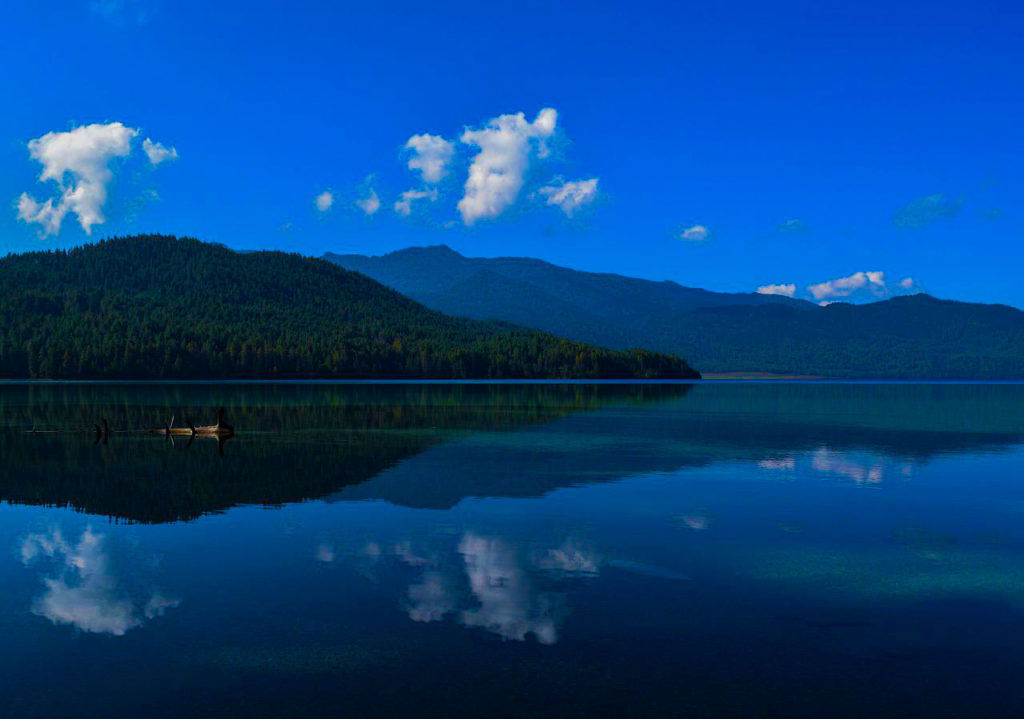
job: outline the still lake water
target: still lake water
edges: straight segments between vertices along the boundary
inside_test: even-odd
[[[56,384],[0,386],[0,716],[7,717],[757,717],[939,717],[1024,716],[1024,385],[731,384],[687,385]],[[23,430],[78,430],[106,417],[114,430],[158,426],[174,414],[206,424],[223,405],[239,434],[224,443],[113,432],[105,445],[87,432],[25,434]]]

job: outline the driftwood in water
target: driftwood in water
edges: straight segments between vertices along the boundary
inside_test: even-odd
[[[234,433],[234,427],[226,422],[224,408],[219,408],[217,412],[217,424],[197,426],[186,418],[186,427],[174,427],[174,416],[165,427],[148,430],[148,433],[169,436],[200,436],[231,437]]]

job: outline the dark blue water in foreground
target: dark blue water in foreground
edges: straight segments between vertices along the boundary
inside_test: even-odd
[[[1024,701],[1024,385],[713,384],[703,385],[299,385],[0,385],[0,717],[863,717],[1020,717]],[[96,445],[88,428],[102,416],[120,431],[164,424],[172,414],[206,424],[223,404],[239,435],[222,444],[117,432]]]

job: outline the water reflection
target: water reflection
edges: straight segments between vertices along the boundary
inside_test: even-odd
[[[827,446],[822,446],[806,454],[764,458],[755,462],[759,469],[782,476],[794,477],[801,472],[851,481],[857,484],[879,484],[886,480],[912,478],[915,471],[915,462],[899,460],[872,453],[835,450]]]
[[[0,543],[21,553],[0,564],[0,621],[7,651],[0,653],[0,715],[83,717],[157,716],[238,715],[257,717],[365,716],[479,717],[486,712],[529,717],[716,716],[807,716],[969,716],[999,700],[1017,717],[1022,649],[1013,640],[1024,618],[1021,468],[1024,464],[1024,388],[702,385],[688,391],[587,388],[314,387],[60,388],[14,398],[0,385]],[[41,415],[48,427],[95,415],[97,402],[121,425],[195,405],[225,405],[241,430],[221,460],[209,444],[188,451],[155,438],[116,437],[93,448],[85,436],[28,437],[19,432],[26,418]],[[167,525],[85,527],[64,508]],[[133,540],[167,558],[157,582]],[[288,505],[273,513],[235,507],[244,503]]]
[[[44,561],[54,565],[55,573],[41,578],[47,590],[33,602],[32,613],[48,619],[55,624],[69,624],[82,631],[119,636],[181,604],[179,599],[171,598],[154,588],[143,602],[127,597],[111,567],[111,559],[104,545],[105,537],[88,527],[77,541],[66,539],[59,528],[45,534],[31,534],[20,545],[21,560],[26,567]]]
[[[430,623],[452,618],[466,628],[477,628],[511,641],[526,641],[529,637],[546,646],[558,642],[560,625],[567,613],[566,598],[552,583],[570,579],[591,579],[599,576],[604,559],[584,543],[571,537],[555,547],[532,550],[502,536],[465,531],[441,548],[425,549],[408,539],[389,544],[373,541],[366,543],[361,550],[347,555],[358,569],[363,561],[375,564],[388,558],[400,565],[419,570],[418,577],[403,591],[403,604],[408,617],[415,622]],[[333,546],[320,545],[315,558],[332,563],[339,556]],[[635,571],[630,562],[612,561],[628,571]]]
[[[318,499],[333,501],[383,500],[408,507],[450,509],[469,497],[537,497],[560,487],[705,466],[722,461],[754,462],[762,469],[788,477],[804,471],[870,484],[911,475],[913,468],[942,454],[1005,450],[1024,440],[1023,387],[782,385],[248,385],[43,386],[0,386],[0,499],[18,503],[63,506],[128,521],[152,523],[192,519],[243,504],[275,505]],[[217,406],[225,406],[239,431],[225,457],[151,437],[115,433],[118,428],[145,426],[170,413],[207,417]],[[92,426],[98,416],[110,417],[116,441],[91,447],[87,433],[23,434],[24,427],[64,430]],[[423,482],[424,474],[446,477],[444,482]],[[707,526],[695,515],[690,528]]]
[[[0,489],[0,499],[18,503],[63,506],[129,521],[149,523],[187,520],[242,504],[277,505],[324,497],[361,483],[434,446],[459,439],[465,433],[510,431],[601,408],[663,401],[687,394],[690,385],[310,385],[149,385],[122,387],[111,385],[0,385]],[[152,425],[157,418],[171,415],[206,416],[223,405],[238,430],[229,450],[218,457],[202,439],[189,451],[192,438],[175,442],[129,430]],[[99,417],[109,418],[111,441],[93,446],[91,429]]]

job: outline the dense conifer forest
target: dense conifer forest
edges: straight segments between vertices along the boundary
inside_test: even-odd
[[[457,319],[430,310],[367,277],[322,260],[277,252],[240,253],[195,239],[150,235],[109,239],[74,249],[10,255],[0,260],[0,377],[74,379],[277,378],[692,378],[700,376],[681,359],[651,352],[607,350],[503,323]]]

